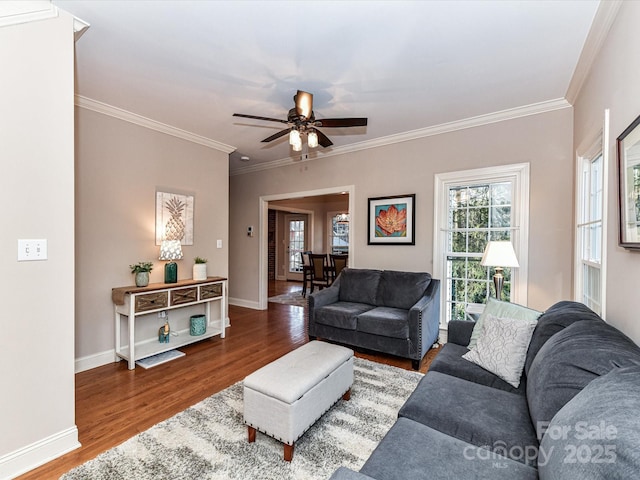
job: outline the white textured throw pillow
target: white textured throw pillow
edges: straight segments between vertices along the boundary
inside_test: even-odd
[[[485,307],[482,313],[476,322],[470,340],[468,347],[470,350],[475,348],[477,340],[480,334],[482,327],[485,318],[490,315],[501,318],[519,319],[526,320],[537,320],[541,313],[540,312],[515,303],[500,301],[490,297],[487,302]]]
[[[462,356],[464,358],[478,365],[501,378],[516,388],[519,386],[528,348],[537,320],[531,320],[500,318],[488,314],[484,320],[475,348]]]

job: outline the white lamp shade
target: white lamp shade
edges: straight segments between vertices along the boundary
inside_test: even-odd
[[[481,262],[480,262],[482,266],[508,267],[520,267],[512,244],[510,241],[490,241],[485,250]]]
[[[159,260],[177,260],[183,258],[183,254],[181,248],[181,244],[180,240],[163,240],[161,244]]]

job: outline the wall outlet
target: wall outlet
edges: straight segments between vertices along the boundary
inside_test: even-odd
[[[18,239],[18,253],[17,257],[18,261],[32,261],[47,260],[47,239]]]
[[[162,319],[166,319],[167,315],[167,312],[165,311],[162,311],[158,312],[158,318]]]

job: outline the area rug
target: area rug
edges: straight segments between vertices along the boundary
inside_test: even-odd
[[[301,307],[306,307],[308,301],[306,297],[302,297],[301,291],[295,291],[280,295],[267,298],[269,302],[284,304]]]
[[[356,358],[354,366],[354,382],[350,401],[340,400],[296,442],[293,459],[290,463],[283,460],[283,445],[268,436],[258,433],[255,443],[248,443],[246,427],[243,423],[242,381],[212,396],[63,475],[60,480],[145,480],[149,479],[194,480],[252,479],[283,480],[328,479],[340,465],[358,470],[397,418],[397,412],[421,379],[423,374]]]

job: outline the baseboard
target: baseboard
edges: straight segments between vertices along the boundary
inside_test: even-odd
[[[88,370],[105,365],[112,363],[116,360],[115,357],[115,349],[110,350],[91,355],[75,359],[75,373],[79,373]]]
[[[48,462],[82,446],[78,440],[78,431],[76,426],[72,427],[8,454],[0,457],[0,479],[5,480],[15,478]]]
[[[256,310],[260,310],[260,307],[259,302],[248,301],[243,299],[233,298],[229,297],[228,302],[231,305],[248,308]]]

